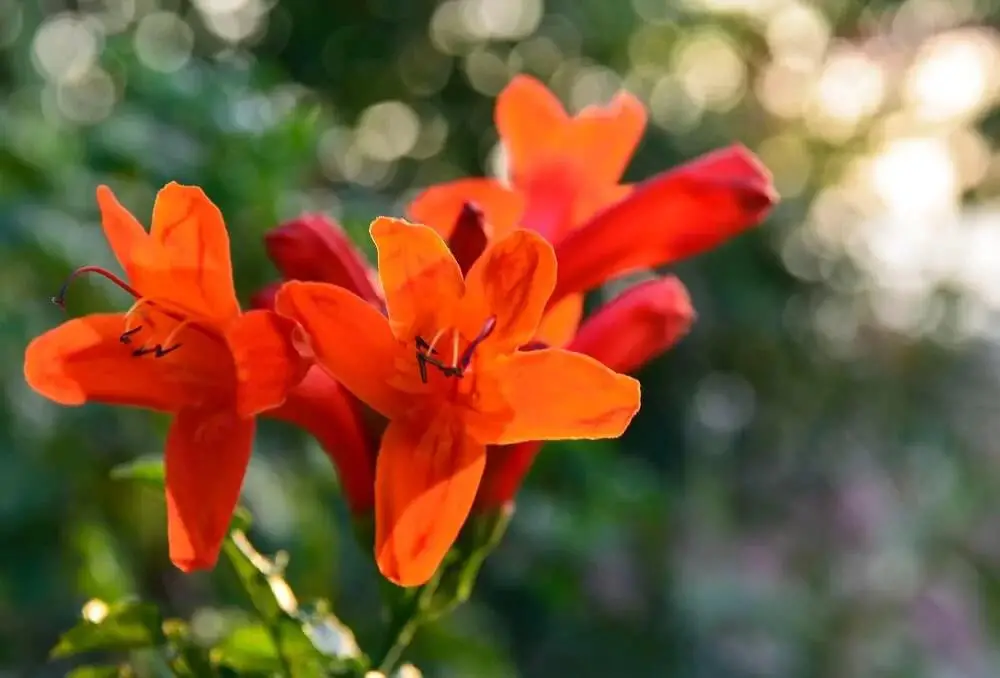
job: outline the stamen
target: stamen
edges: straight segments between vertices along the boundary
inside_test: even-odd
[[[443,334],[445,330],[439,330],[430,344],[420,336],[416,336],[416,357],[422,383],[427,383],[427,365],[433,366],[440,370],[445,377],[463,377],[470,364],[476,348],[492,334],[496,326],[496,316],[491,316],[485,323],[477,337],[470,342],[460,356],[458,352],[459,342],[459,333],[457,329],[451,328],[453,339],[453,357],[451,365],[446,365],[439,359],[430,355],[438,353],[432,346]]]
[[[458,368],[462,371],[468,368],[476,348],[492,334],[495,329],[497,320],[496,316],[490,316],[485,323],[479,334],[468,345],[462,355],[461,360],[458,364]]]
[[[79,276],[90,273],[95,273],[109,280],[116,285],[136,298],[139,298],[139,293],[120,277],[104,268],[96,266],[85,266],[75,270],[64,282],[57,295],[50,298],[53,303],[65,311],[65,302],[70,284]]]
[[[132,355],[134,357],[141,357],[152,353],[156,358],[161,358],[180,348],[182,344],[176,344],[167,348],[163,348],[162,344],[158,344],[150,348],[142,347],[133,350]]]
[[[161,358],[180,348],[182,344],[176,342],[176,338],[182,330],[192,324],[191,321],[186,320],[181,322],[170,332],[162,343],[158,343],[151,348],[143,347],[136,349],[132,352],[133,357],[141,357],[152,353],[157,358]],[[140,328],[136,328],[121,335],[125,337]],[[127,340],[122,343],[129,343]]]
[[[130,329],[126,329],[120,336],[119,339],[122,344],[131,344],[131,337],[142,329],[141,324],[135,327]]]

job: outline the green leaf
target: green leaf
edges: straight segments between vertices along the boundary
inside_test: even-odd
[[[170,645],[171,653],[170,665],[176,675],[186,678],[215,678],[218,674],[212,665],[206,650],[192,640],[189,627],[184,621],[176,619],[169,619],[163,623],[163,630]]]
[[[165,472],[163,460],[160,456],[153,457],[139,457],[141,458],[113,467],[109,475],[116,480],[134,480],[159,487],[163,487],[165,483]]]
[[[127,666],[107,665],[89,666],[79,667],[66,674],[66,678],[123,678],[132,675],[131,671]]]
[[[125,602],[112,605],[103,619],[97,623],[85,620],[62,635],[51,653],[52,658],[68,657],[79,653],[98,650],[115,651],[138,649],[162,645],[166,641],[161,627],[162,621],[159,611],[154,604],[135,602]]]
[[[235,670],[241,673],[249,671],[280,671],[282,667],[269,630],[262,623],[238,628],[211,651],[212,659],[217,663]]]
[[[254,624],[238,628],[212,651],[213,658],[217,663],[237,671],[242,675],[248,673],[285,674],[287,669],[294,676],[319,676],[325,674],[324,667],[326,663],[302,632],[298,624],[289,617],[279,621],[272,629],[264,624]]]

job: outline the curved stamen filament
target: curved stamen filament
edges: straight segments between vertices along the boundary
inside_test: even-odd
[[[133,288],[122,278],[104,268],[97,266],[85,266],[77,269],[67,277],[56,296],[51,297],[51,302],[65,310],[65,301],[70,285],[74,280],[82,275],[93,273],[97,274],[107,279],[131,295],[136,298],[140,297],[139,293]]]

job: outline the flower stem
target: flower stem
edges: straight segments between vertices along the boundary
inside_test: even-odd
[[[398,663],[403,653],[412,641],[416,632],[424,621],[423,611],[427,608],[439,584],[442,567],[433,578],[413,592],[407,592],[406,596],[399,604],[392,607],[389,628],[386,638],[385,648],[377,662],[373,662],[379,671],[388,676]]]

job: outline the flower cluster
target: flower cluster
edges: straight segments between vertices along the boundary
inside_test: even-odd
[[[74,318],[35,339],[25,351],[25,379],[40,394],[67,406],[93,401],[152,409],[172,414],[165,455],[168,534],[171,560],[185,572],[214,566],[241,489],[258,415],[288,421],[313,433],[336,466],[346,499],[355,515],[374,515],[374,554],[383,575],[400,586],[417,586],[430,579],[452,547],[470,514],[498,509],[512,501],[543,440],[611,438],[621,435],[639,408],[640,384],[628,374],[668,348],[686,332],[695,316],[687,292],[677,278],[652,276],[583,319],[583,295],[610,279],[698,254],[760,222],[777,199],[768,174],[748,150],[734,145],[632,186],[619,180],[646,126],[645,110],[635,98],[622,92],[607,106],[589,108],[572,117],[538,81],[520,75],[498,96],[494,118],[510,164],[505,180],[470,178],[430,187],[409,203],[405,220],[380,216],[369,229],[377,250],[377,274],[334,221],[320,215],[305,215],[268,233],[265,246],[284,279],[254,295],[253,310],[242,311],[235,296],[227,232],[220,212],[199,188],[170,183],[157,195],[149,232],[102,186],[97,193],[105,233],[126,277],[89,265],[75,272],[104,275],[135,299],[129,310]]]

